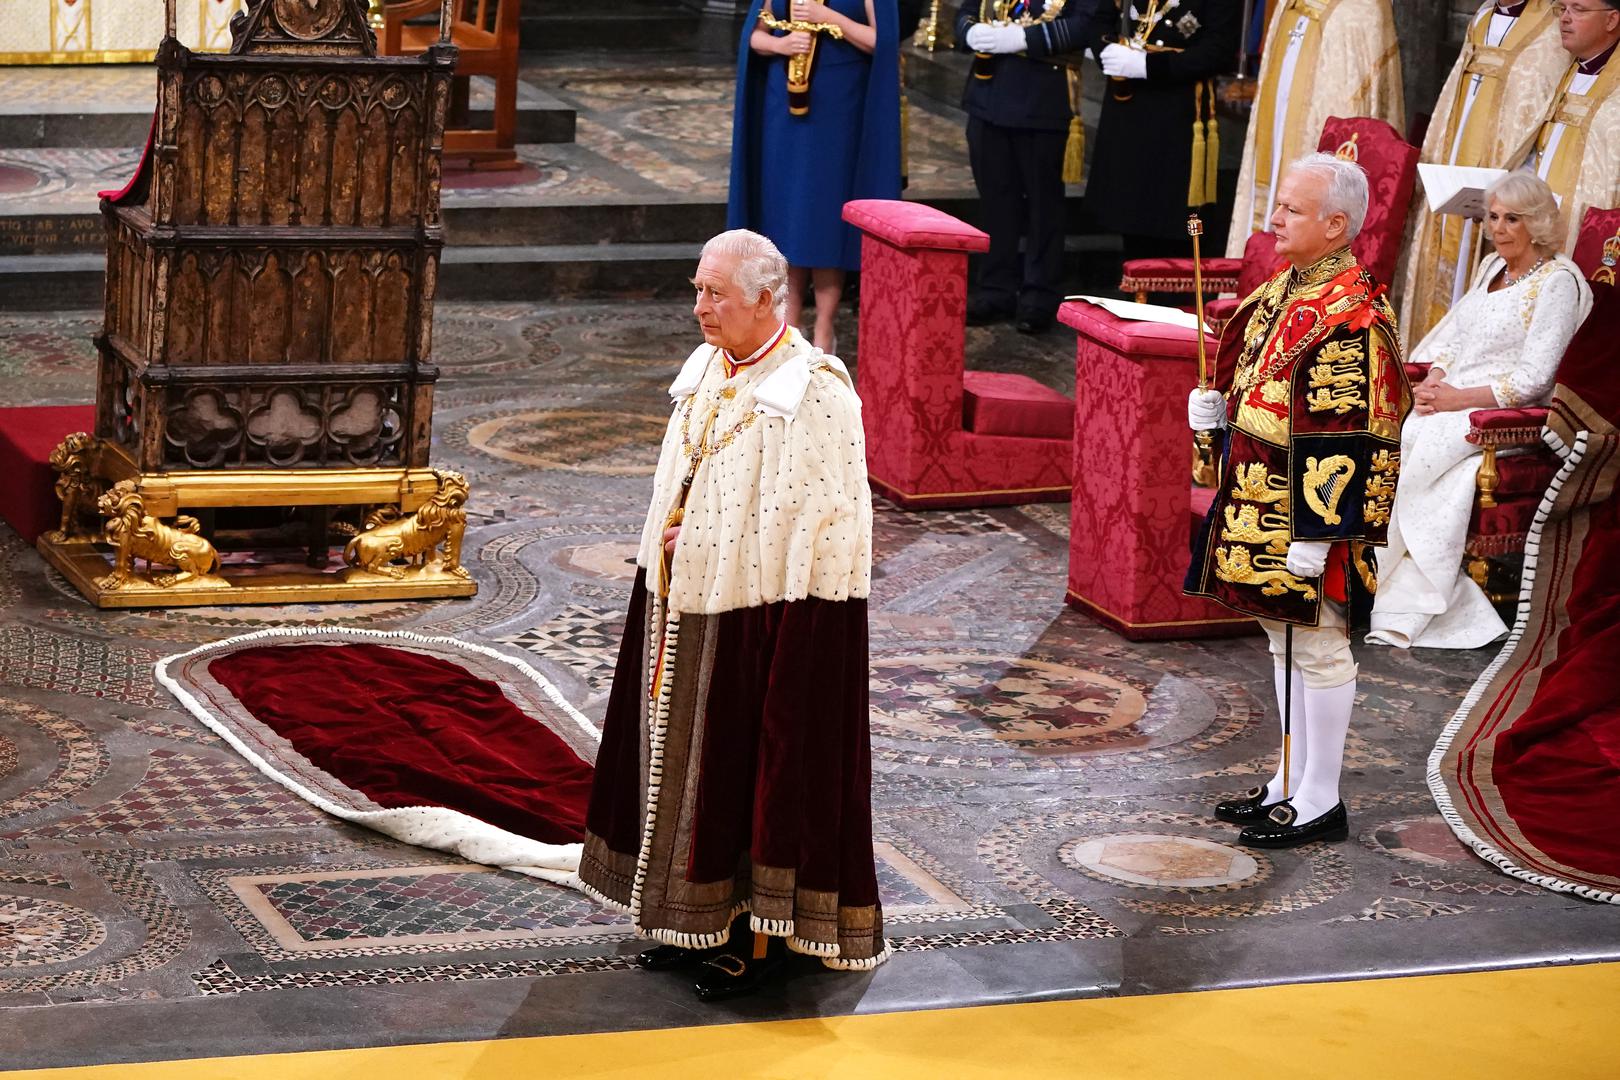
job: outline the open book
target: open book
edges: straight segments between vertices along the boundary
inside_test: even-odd
[[[1177,326],[1193,330],[1199,325],[1196,314],[1173,307],[1140,303],[1112,298],[1087,295],[1065,296],[1068,301],[1085,301],[1101,307],[1118,318],[1139,321],[1145,321]],[[1206,325],[1206,332],[1211,332]]]
[[[1486,214],[1485,192],[1497,180],[1507,175],[1507,170],[1491,168],[1419,163],[1417,168],[1431,212],[1482,220]]]

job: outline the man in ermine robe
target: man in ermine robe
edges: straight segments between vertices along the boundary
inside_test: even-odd
[[[1263,46],[1256,101],[1249,121],[1227,249],[1227,257],[1241,257],[1250,234],[1267,230],[1284,165],[1316,149],[1326,120],[1331,117],[1370,117],[1387,121],[1398,130],[1404,130],[1404,107],[1399,50],[1390,0],[1281,0],[1271,18]]]
[[[1512,160],[1534,171],[1551,186],[1560,203],[1568,233],[1563,252],[1572,252],[1586,208],[1620,206],[1620,91],[1620,62],[1614,58],[1620,39],[1620,0],[1569,0],[1559,5],[1560,41],[1570,61],[1551,103],[1531,136]]]
[[[1560,41],[1555,0],[1490,0],[1472,17],[1461,52],[1441,92],[1422,150],[1421,162],[1468,167],[1507,168],[1517,164],[1510,157],[1535,130],[1569,63]],[[1404,260],[1401,326],[1409,346],[1420,341],[1467,289],[1477,266],[1481,236],[1477,222],[1457,216],[1430,213],[1421,191],[1414,196],[1410,238]]]
[[[871,833],[867,618],[871,557],[871,513],[860,406],[843,363],[815,348],[784,322],[787,265],[768,238],[734,229],[708,241],[695,276],[697,318],[706,341],[689,356],[670,389],[673,411],[661,451],[591,796],[580,876],[588,892],[632,914],[638,933],[659,943],[638,958],[645,969],[695,969],[699,996],[710,1001],[753,991],[790,949],[843,969],[871,969],[886,959]]]

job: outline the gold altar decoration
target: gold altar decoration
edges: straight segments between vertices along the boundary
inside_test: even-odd
[[[150,62],[155,56],[155,45],[165,30],[165,0],[0,0],[0,65],[53,65]],[[245,7],[244,0],[177,0],[176,35],[184,46],[199,52],[227,51],[230,46],[230,21]]]
[[[378,57],[365,0],[249,0],[226,55],[195,54],[175,37],[179,0],[168,0],[158,57],[159,93],[153,141],[126,191],[101,203],[108,241],[105,325],[95,340],[99,355],[95,430],[69,436],[52,456],[64,505],[61,526],[37,542],[44,557],[100,608],[471,596],[477,588],[459,559],[468,490],[465,478],[429,466],[435,367],[431,359],[433,302],[443,238],[439,198],[442,140],[457,52],[447,43],[450,0],[440,15],[441,42],[412,57]],[[330,569],[332,546],[347,556]]]

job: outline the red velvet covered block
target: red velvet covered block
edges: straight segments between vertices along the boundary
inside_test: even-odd
[[[32,544],[41,533],[57,528],[60,522],[61,506],[54,489],[56,474],[49,464],[50,453],[70,433],[94,430],[94,405],[0,408],[0,513],[25,541]]]
[[[1074,402],[1065,395],[1023,375],[968,370],[964,375],[964,401],[963,422],[966,430],[981,434],[1070,440],[1073,432]]]
[[[863,230],[857,378],[866,437],[869,475],[873,488],[905,507],[961,507],[1065,500],[1069,494],[1072,451],[1068,435],[1042,436],[1055,429],[1053,391],[964,374],[967,252],[988,249],[988,235],[932,207],[892,200],[857,200],[844,204],[844,218]],[[964,384],[973,379],[972,403]],[[963,422],[971,414],[973,431]]]
[[[1202,598],[1187,597],[1180,591],[1188,566],[1191,530],[1208,504],[1208,493],[1192,489],[1190,474],[1193,435],[1186,423],[1186,397],[1197,381],[1197,339],[1192,329],[1119,319],[1093,304],[1072,301],[1059,308],[1059,320],[1077,331],[1076,372],[1077,421],[1075,431],[1067,601],[1132,640],[1201,637],[1255,632],[1255,621]],[[1206,336],[1206,345],[1212,362],[1216,340]]]
[[[1559,469],[1562,462],[1550,451],[1498,455],[1496,462],[1498,478],[1495,494],[1498,499],[1522,494],[1532,496],[1539,501]]]

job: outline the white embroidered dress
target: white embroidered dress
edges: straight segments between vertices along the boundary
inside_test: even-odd
[[[1500,637],[1507,628],[1480,587],[1461,570],[1466,532],[1473,509],[1481,448],[1466,441],[1471,409],[1409,415],[1403,427],[1400,482],[1392,510],[1387,546],[1378,550],[1378,587],[1367,640],[1405,647],[1475,649]],[[1442,368],[1448,385],[1462,389],[1489,385],[1502,408],[1546,403],[1564,350],[1591,305],[1591,292],[1575,264],[1560,255],[1512,285],[1493,293],[1486,287],[1505,266],[1500,255],[1485,258],[1470,289],[1414,351],[1410,359]]]

